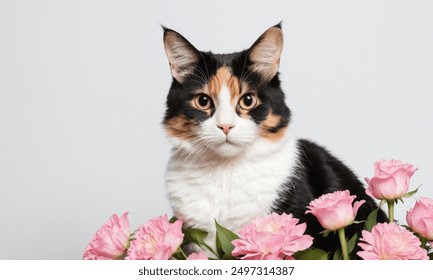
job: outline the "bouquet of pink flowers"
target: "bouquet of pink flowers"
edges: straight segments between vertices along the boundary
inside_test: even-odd
[[[235,233],[215,222],[216,230],[215,247],[204,242],[208,232],[198,229],[183,227],[183,222],[174,218],[169,220],[167,215],[154,218],[131,233],[127,213],[119,217],[115,214],[98,230],[85,250],[83,259],[167,260],[171,259],[186,260],[228,259],[255,260],[319,259],[348,259],[361,258],[367,260],[422,260],[433,259],[433,199],[424,197],[417,199],[413,208],[408,211],[406,217],[407,225],[399,225],[394,220],[394,207],[397,202],[414,195],[418,189],[408,192],[411,177],[417,169],[412,165],[395,160],[375,162],[375,175],[371,178],[365,178],[368,185],[367,194],[388,205],[389,223],[376,223],[377,209],[371,213],[366,221],[354,221],[358,210],[365,201],[356,201],[356,195],[350,195],[349,191],[338,191],[326,194],[310,202],[307,212],[314,215],[324,229],[323,233],[326,237],[331,232],[338,232],[341,248],[332,255],[328,252],[312,247],[313,237],[305,234],[306,226],[290,214],[280,214],[275,213],[255,219]],[[359,238],[356,234],[349,239],[345,235],[345,228],[353,223],[364,223],[364,229]],[[182,249],[182,244],[193,243],[204,250],[187,256]]]

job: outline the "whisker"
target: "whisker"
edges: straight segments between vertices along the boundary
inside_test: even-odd
[[[199,70],[199,72],[202,76],[204,80],[208,80],[209,78],[207,74],[205,73],[201,67],[195,66],[195,68]]]
[[[194,70],[198,70],[198,73],[201,75],[195,74],[197,73],[192,73],[192,75],[198,77],[202,82],[202,84],[206,84],[207,82],[207,80],[205,74],[201,68],[197,66],[194,66]]]
[[[200,51],[200,54],[204,62],[206,70],[207,75],[207,79],[210,79],[208,67],[205,59],[202,53]]]
[[[242,70],[240,79],[243,80],[244,71],[246,66],[247,59],[249,54],[249,50],[246,55],[245,56],[245,57]],[[248,73],[248,70],[247,71]]]
[[[249,68],[245,74],[244,80],[248,79],[254,72],[250,69]]]
[[[199,157],[203,156],[205,151],[208,149],[209,145],[207,139],[203,139],[196,137],[189,141],[189,142],[193,147],[194,151],[192,152],[187,151],[183,148],[179,148],[173,152],[178,155],[178,158],[182,161],[179,163],[183,168],[188,167],[193,167],[194,162],[198,162]],[[186,133],[182,135],[185,135],[189,133]]]

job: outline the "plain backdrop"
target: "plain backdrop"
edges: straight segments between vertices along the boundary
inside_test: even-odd
[[[379,159],[400,159],[420,167],[412,178],[412,189],[423,184],[417,196],[433,196],[433,132],[433,1],[230,1],[113,1],[109,0],[39,1],[14,1],[0,0],[0,259],[80,259],[85,247],[99,227],[114,213],[129,211],[131,230],[157,215],[172,213],[164,192],[164,173],[170,150],[161,122],[171,78],[162,43],[162,24],[180,32],[201,50],[211,50],[217,53],[238,51],[247,48],[269,27],[283,20],[285,43],[280,69],[283,88],[287,95],[287,103],[293,112],[293,125],[297,135],[311,139],[326,146],[353,169],[360,178],[373,176],[373,163]],[[404,224],[406,211],[415,204],[413,198],[397,206],[397,218]]]

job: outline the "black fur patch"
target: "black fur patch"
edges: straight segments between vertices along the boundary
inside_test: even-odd
[[[333,156],[324,148],[310,141],[302,139],[298,141],[298,147],[300,151],[300,156],[295,175],[287,180],[281,187],[278,200],[274,202],[273,211],[279,213],[291,213],[302,222],[307,222],[307,232],[314,237],[314,241],[313,246],[329,251],[334,251],[340,247],[338,235],[331,234],[325,238],[319,233],[324,230],[313,214],[305,214],[306,208],[310,201],[324,194],[340,190],[349,190],[352,195],[356,195],[358,200],[365,200],[366,202],[359,209],[355,220],[360,221],[366,220],[369,214],[379,207],[372,198],[365,193],[365,189],[362,184],[350,169],[339,160]],[[346,229],[346,237],[350,239],[356,232],[359,235],[363,227],[363,223],[359,224],[353,224]],[[388,220],[386,215],[381,209],[378,213],[378,222],[387,222]]]

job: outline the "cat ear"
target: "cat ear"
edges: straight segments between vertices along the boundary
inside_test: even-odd
[[[164,35],[163,37],[165,50],[170,66],[172,76],[180,83],[182,83],[187,75],[193,73],[195,65],[199,62],[199,51],[189,42],[181,35],[175,31],[167,28],[163,27],[164,31]]]
[[[257,72],[263,76],[264,81],[269,81],[277,74],[280,63],[280,57],[282,52],[283,46],[283,35],[281,27],[281,24],[277,24],[264,32],[249,49],[248,56],[249,60],[252,62],[251,69],[256,72]]]

